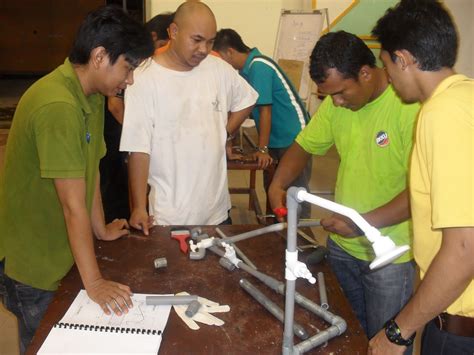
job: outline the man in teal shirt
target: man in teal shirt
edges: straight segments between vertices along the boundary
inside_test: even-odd
[[[129,17],[118,7],[103,7],[88,15],[79,29],[69,58],[55,70],[32,85],[23,96],[18,105],[9,135],[0,183],[0,275],[6,291],[5,300],[7,308],[18,317],[22,352],[25,351],[61,280],[76,262],[84,286],[91,299],[98,303],[108,315],[112,309],[118,316],[132,307],[130,287],[103,278],[98,267],[94,251],[92,234],[103,240],[113,240],[129,233],[127,220],[116,220],[105,226],[99,186],[99,160],[106,153],[103,135],[104,120],[103,95],[112,96],[133,82],[133,69],[153,52],[153,43],[149,34],[142,25]]]
[[[393,239],[396,244],[411,244],[411,230],[407,191],[407,178],[408,162],[412,145],[413,128],[419,106],[403,104],[392,89],[383,70],[375,66],[375,57],[368,47],[357,37],[346,32],[327,33],[318,41],[311,56],[310,73],[313,80],[317,83],[319,92],[326,96],[315,115],[308,125],[299,135],[280,163],[269,191],[269,195],[273,209],[284,205],[285,189],[312,154],[323,155],[335,144],[341,160],[338,172],[335,195],[336,202],[355,209],[371,224]],[[330,251],[329,262],[366,333],[370,337],[383,327],[384,323],[401,309],[412,293],[414,266],[411,253],[407,253],[390,265],[378,270],[371,271],[368,266],[374,255],[370,244],[354,223],[344,216],[335,214],[321,220],[321,224],[330,234],[328,245]]]
[[[309,120],[309,116],[303,103],[293,85],[279,66],[270,58],[265,56],[256,48],[250,49],[243,41],[240,35],[232,29],[222,29],[217,33],[213,48],[246,79],[259,95],[256,105],[252,112],[252,116],[255,121],[259,135],[257,151],[255,157],[261,167],[265,168],[274,160],[280,160],[297,135],[306,125]],[[293,185],[307,188],[311,174],[311,161],[308,161],[304,170],[293,180]],[[309,205],[304,205],[301,217],[309,218],[311,210]],[[267,191],[270,182],[266,172],[264,172],[264,184]]]

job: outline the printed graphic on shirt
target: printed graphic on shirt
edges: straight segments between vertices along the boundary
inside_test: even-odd
[[[218,99],[217,95],[215,101],[212,102],[213,107],[215,112],[221,112],[219,97]]]
[[[388,133],[384,131],[379,131],[376,135],[375,141],[378,146],[380,147],[384,147],[388,146],[390,142],[389,140]]]

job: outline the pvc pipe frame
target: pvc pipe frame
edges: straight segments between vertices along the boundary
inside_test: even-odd
[[[296,296],[295,289],[295,280],[286,278],[285,303],[285,318],[283,339],[282,354],[286,355],[301,354],[323,343],[332,338],[341,334],[346,330],[347,326],[346,322],[340,317],[334,315],[328,311],[317,305],[306,302],[302,296]],[[320,316],[331,324],[331,327],[296,345],[294,345],[292,333],[294,321],[294,306],[295,300],[304,307],[316,314]],[[296,253],[297,210],[298,204],[304,200],[299,198],[299,193],[307,191],[303,188],[290,187],[287,192],[287,202],[288,214],[287,218],[288,224],[287,249],[286,253]]]
[[[344,333],[347,328],[347,323],[343,318],[334,314],[295,291],[294,290],[292,305],[294,310],[294,301],[302,307],[319,317],[331,325],[330,327],[320,332],[306,340],[294,346],[293,343],[294,321],[293,316],[290,321],[292,323],[285,326],[290,327],[291,341],[286,341],[292,345],[286,347],[292,352],[283,350],[283,354],[300,354],[308,351],[326,342],[331,339]],[[270,288],[281,295],[285,295],[285,287],[284,283],[273,278],[263,273],[252,268],[240,260],[236,266],[245,271],[258,279]],[[209,250],[226,260],[224,251],[214,246],[209,248]],[[232,272],[234,264],[230,262],[221,262],[222,265]],[[285,305],[284,325],[288,322],[287,310],[287,306]],[[296,228],[295,230],[295,240],[296,238]]]

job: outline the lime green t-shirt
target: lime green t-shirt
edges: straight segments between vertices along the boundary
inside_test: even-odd
[[[419,110],[419,104],[406,105],[402,103],[390,85],[377,99],[355,112],[345,108],[334,106],[331,98],[327,97],[322,103],[317,112],[308,125],[296,138],[296,142],[306,151],[312,154],[324,155],[334,143],[341,159],[338,173],[335,192],[335,201],[363,213],[367,212],[387,203],[407,187],[408,162],[412,147],[416,117]],[[370,261],[375,257],[369,241],[364,237],[349,238],[331,233],[330,238],[348,253],[358,259]],[[382,235],[390,236],[396,245],[412,244],[411,221],[405,222],[380,229]],[[410,251],[401,257],[395,262],[406,262],[414,257]]]
[[[86,97],[70,62],[66,60],[64,64],[32,85],[21,98],[15,113],[6,148],[4,167],[0,180],[0,258],[5,260],[5,273],[11,278],[33,287],[48,290],[55,290],[59,282],[69,270],[74,262],[69,244],[63,211],[54,186],[54,178],[84,178],[86,182],[86,194],[85,199],[87,208],[91,211],[100,158],[105,154],[105,144],[103,138],[103,96],[96,94]]]

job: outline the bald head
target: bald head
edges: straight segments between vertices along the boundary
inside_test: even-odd
[[[199,1],[194,0],[192,1],[187,1],[180,5],[176,11],[174,21],[178,26],[186,26],[186,24],[197,19],[201,17],[205,17],[209,20],[216,22],[215,17],[211,9],[205,4]]]
[[[173,22],[170,26],[170,54],[174,56],[175,64],[185,70],[191,70],[202,62],[211,51],[216,34],[217,27],[214,15],[209,7],[201,2],[192,1],[181,4],[177,10]]]

